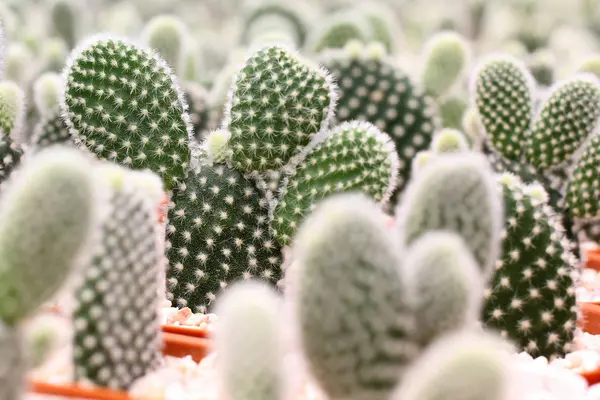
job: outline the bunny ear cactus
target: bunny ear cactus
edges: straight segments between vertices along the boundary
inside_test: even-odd
[[[398,187],[396,193],[400,193],[410,176],[411,160],[417,152],[427,149],[440,122],[433,99],[422,92],[403,71],[396,67],[394,63],[385,56],[385,50],[380,46],[363,46],[356,42],[352,42],[342,50],[324,52],[319,60],[329,69],[338,81],[340,92],[338,104],[337,121],[342,122],[358,120],[371,122],[382,131],[390,135],[395,144],[399,159]]]
[[[207,312],[217,296],[231,282],[242,279],[258,278],[275,284],[279,280],[281,272],[281,250],[269,232],[268,219],[268,202],[255,187],[254,182],[248,179],[240,172],[225,165],[199,165],[190,172],[187,179],[174,192],[168,214],[167,237],[167,254],[169,261],[167,281],[169,299],[181,307],[189,307],[197,312]]]
[[[409,246],[426,233],[430,231],[443,230],[454,232],[460,236],[473,254],[484,275],[489,275],[499,252],[499,241],[503,222],[501,198],[498,194],[496,182],[492,171],[484,157],[478,154],[459,153],[437,157],[410,182],[397,209],[398,229],[403,244]]]
[[[229,145],[232,150],[232,163],[235,168],[247,172],[263,172],[280,169],[305,147],[316,133],[328,127],[333,115],[337,96],[335,87],[330,76],[324,70],[310,64],[281,46],[269,45],[252,54],[238,73],[230,90],[230,97],[226,107],[226,116],[222,128],[231,132]]]
[[[109,181],[111,191],[108,211],[101,228],[101,236],[89,264],[85,266],[75,292],[73,353],[76,380],[87,382],[117,390],[127,390],[134,381],[159,366],[161,342],[158,309],[158,278],[162,255],[156,239],[160,227],[156,222],[155,204],[145,192],[138,190],[133,180],[139,178],[133,173],[112,164],[99,169],[103,178]],[[160,178],[154,177],[155,191],[161,191],[162,185]]]
[[[274,208],[272,226],[275,236],[282,246],[289,245],[302,219],[316,206],[317,202],[332,194],[353,191],[360,191],[370,196],[376,201],[383,204],[388,202],[396,186],[398,163],[398,159],[394,145],[389,136],[381,132],[372,124],[365,122],[348,122],[340,125],[326,134],[316,138],[304,151],[293,164],[294,170],[284,183],[277,203]]]
[[[419,353],[420,347],[414,338],[417,327],[410,300],[406,298],[406,283],[400,273],[401,253],[387,227],[388,219],[375,203],[364,196],[355,194],[332,197],[322,202],[305,222],[299,232],[293,250],[297,271],[294,302],[300,333],[300,341],[312,375],[331,398],[387,399],[408,365]]]
[[[570,243],[564,236],[564,230],[547,203],[548,197],[541,185],[525,185],[515,176],[505,174],[499,178],[504,199],[505,227],[502,237],[502,252],[496,262],[494,274],[486,292],[483,322],[488,326],[497,329],[506,337],[515,342],[518,347],[534,356],[544,356],[550,358],[562,357],[571,349],[577,317],[573,275],[576,261],[570,250]]]
[[[0,203],[0,252],[2,263],[0,270],[0,319],[11,325],[30,314],[57,291],[74,268],[80,265],[87,252],[90,239],[95,230],[99,212],[100,203],[98,186],[95,182],[92,162],[78,151],[73,149],[51,148],[37,154],[26,162],[15,173],[4,190]]]
[[[232,286],[219,300],[216,308],[219,319],[215,335],[215,345],[218,356],[218,370],[225,393],[230,400],[278,400],[282,398],[284,390],[284,355],[283,342],[279,324],[280,300],[272,288],[256,282],[243,282]]]
[[[0,132],[6,135],[11,135],[14,139],[20,136],[23,129],[25,114],[25,96],[23,91],[16,83],[9,81],[0,82]]]
[[[425,353],[413,365],[395,394],[391,400],[503,400],[507,397],[511,374],[510,345],[494,335],[486,333],[471,333],[466,331],[447,335],[439,340],[427,349]]]
[[[106,36],[91,37],[72,53],[65,72],[66,87],[61,107],[72,136],[100,159],[107,159],[134,169],[148,169],[162,176],[166,190],[173,188],[176,183],[184,179],[191,155],[188,144],[193,136],[185,101],[177,83],[169,68],[164,61],[151,51],[132,44],[125,40]]]
[[[318,28],[313,31],[308,40],[307,46],[309,51],[317,53],[332,49],[341,49],[350,42],[354,41],[367,42],[372,38],[373,34],[372,28],[364,14],[347,8],[326,16],[318,25]]]
[[[43,117],[60,108],[59,104],[60,92],[62,84],[60,75],[52,72],[48,72],[39,76],[34,83],[33,88],[33,94],[35,106],[37,110],[37,113]]]
[[[176,17],[168,15],[161,15],[155,17],[148,22],[144,30],[143,35],[145,42],[163,58],[174,71],[181,72],[183,65],[185,50],[185,41],[188,35],[186,27],[181,20]]]
[[[443,95],[461,78],[469,59],[469,46],[465,38],[454,32],[449,31],[438,33],[428,40],[425,46],[424,53],[424,66],[421,77],[421,81],[427,93],[433,97],[438,98]]]

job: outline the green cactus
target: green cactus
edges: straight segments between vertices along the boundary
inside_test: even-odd
[[[25,115],[25,96],[22,89],[14,82],[10,81],[0,82],[0,132],[10,135],[14,138],[18,138],[22,133]]]
[[[207,312],[219,292],[231,282],[242,278],[247,279],[254,277],[275,283],[279,280],[281,272],[281,250],[269,232],[268,221],[267,199],[263,198],[254,186],[254,182],[247,179],[239,172],[224,165],[201,165],[189,173],[186,181],[174,192],[168,214],[167,237],[167,256],[169,260],[168,281],[169,299],[181,307],[187,306],[196,312]]]
[[[492,171],[485,158],[478,154],[458,153],[437,157],[410,182],[397,209],[398,229],[403,244],[410,245],[427,232],[437,230],[446,230],[458,233],[473,254],[484,275],[488,275],[492,268],[499,252],[500,234],[503,222],[501,197],[498,195],[496,182]]]
[[[63,39],[69,48],[75,47],[79,34],[80,10],[76,9],[77,3],[72,0],[55,0],[50,9],[51,26],[55,34]]]
[[[493,56],[483,61],[473,75],[472,86],[473,98],[483,127],[493,148],[509,160],[519,162],[525,150],[527,136],[532,127],[533,121],[534,81],[532,76],[523,64],[515,58],[508,56]]]
[[[417,153],[412,161],[412,166],[411,171],[413,178],[417,174],[427,165],[438,156],[434,151],[425,150]]]
[[[48,113],[35,127],[30,142],[31,148],[35,151],[57,144],[65,146],[75,146],[68,129],[63,121],[62,116],[59,110],[55,110]]]
[[[597,122],[600,117],[600,81],[591,76],[582,75],[563,81],[553,88],[549,97],[542,107],[527,141],[527,149],[526,156],[528,163],[539,169],[545,170],[558,167],[569,162],[574,154],[585,140],[597,128]]]
[[[323,201],[301,227],[293,251],[297,273],[294,285],[294,305],[299,325],[301,345],[313,377],[330,398],[350,398],[387,399],[410,362],[418,355],[420,348],[413,335],[417,334],[415,317],[407,293],[407,283],[399,270],[402,260],[399,248],[387,226],[388,218],[373,201],[360,194],[349,194],[332,197]]]
[[[191,157],[188,143],[193,137],[186,104],[174,76],[164,61],[151,51],[131,44],[125,40],[104,36],[90,37],[76,49],[71,56],[65,72],[66,89],[61,104],[71,135],[101,159],[108,159],[134,169],[148,169],[160,175],[163,179],[166,189],[171,189],[178,181],[183,180]]]
[[[185,25],[179,18],[169,15],[161,15],[155,17],[149,21],[144,29],[143,36],[146,43],[166,61],[173,71],[180,73],[183,67],[185,52],[185,41],[188,34]]]
[[[98,186],[94,181],[93,166],[89,159],[73,149],[52,148],[41,152],[24,163],[5,189],[0,201],[0,257],[2,264],[0,271],[0,319],[9,324],[13,324],[31,314],[39,305],[48,300],[61,286],[72,270],[81,263],[81,258],[86,256],[87,246],[98,218]]]
[[[438,104],[439,108],[439,113],[442,119],[442,125],[447,128],[460,129],[462,126],[463,118],[468,108],[468,103],[465,98],[459,95],[453,95],[440,99]]]
[[[385,57],[385,51],[379,46],[370,46],[364,47],[353,41],[344,50],[330,51],[323,54],[320,60],[331,72],[338,82],[340,90],[340,97],[338,103],[337,121],[341,122],[357,120],[371,122],[384,132],[390,135],[394,142],[400,159],[397,193],[401,192],[410,176],[411,161],[416,153],[429,147],[434,132],[440,124],[433,99],[423,94],[403,71],[396,67],[393,61]]]
[[[370,1],[370,2],[359,4],[357,6],[357,11],[363,14],[367,20],[371,29],[372,35],[371,39],[384,45],[386,49],[389,53],[394,53],[394,51],[398,46],[398,38],[401,34],[398,28],[399,22],[395,16],[395,12],[387,4]]]
[[[26,387],[25,382],[27,364],[22,349],[23,344],[21,340],[21,334],[16,328],[6,325],[0,321],[0,353],[2,356],[0,360],[0,395],[3,400],[23,400]]]
[[[469,46],[467,40],[459,34],[451,31],[440,32],[431,37],[425,45],[423,57],[423,69],[420,79],[427,93],[433,97],[438,98],[445,94],[461,77],[469,60]]]
[[[317,29],[314,30],[308,40],[307,46],[309,50],[315,53],[319,53],[329,49],[340,49],[346,46],[350,42],[355,40],[366,42],[372,39],[373,33],[370,21],[366,18],[364,14],[356,11],[345,9],[332,14],[329,14],[325,17],[316,25]]]
[[[335,87],[330,76],[323,70],[306,62],[283,47],[270,45],[252,54],[238,74],[232,87],[230,99],[226,107],[226,117],[222,127],[231,132],[232,136],[229,143],[233,152],[232,160],[235,167],[240,170],[250,172],[262,172],[279,169],[283,166],[308,143],[315,134],[328,126],[333,114],[336,97]]]
[[[3,189],[3,184],[11,175],[15,169],[20,163],[23,156],[23,148],[15,142],[9,135],[4,134],[0,134],[0,193]]]
[[[444,153],[463,152],[469,150],[469,145],[463,133],[458,130],[446,128],[440,131],[435,135],[431,144],[431,150],[437,153]]]
[[[398,159],[393,143],[390,138],[368,122],[347,122],[316,138],[293,165],[295,169],[284,184],[273,212],[272,228],[276,238],[282,246],[290,245],[296,230],[304,217],[316,206],[317,202],[332,194],[353,191],[360,191],[372,197],[375,201],[384,204],[388,202],[396,186]]]
[[[56,110],[60,109],[59,103],[60,93],[62,83],[60,75],[53,72],[48,72],[39,76],[34,82],[33,91],[34,102],[38,115],[45,116],[52,113]]]
[[[532,54],[527,63],[527,65],[532,75],[535,79],[538,85],[545,87],[547,87],[553,84],[555,75],[555,70],[557,65],[557,61],[551,51],[546,49],[541,49]]]
[[[73,357],[75,368],[75,379],[116,390],[127,390],[133,382],[159,366],[162,342],[160,335],[160,323],[158,311],[158,288],[162,254],[156,239],[160,228],[156,221],[156,213],[154,205],[144,191],[138,191],[134,181],[141,172],[130,172],[118,166],[110,165],[100,170],[110,181],[111,190],[108,212],[103,221],[99,241],[89,262],[82,271],[80,281],[75,289],[73,317],[74,334],[73,341]],[[156,175],[154,182],[160,192],[162,185],[161,180]]]
[[[231,400],[279,400],[283,397],[284,375],[284,355],[283,342],[279,323],[280,301],[277,294],[268,286],[254,282],[242,282],[234,285],[220,297],[216,307],[219,319],[215,335],[215,346],[218,356],[218,370],[227,398]]]
[[[226,163],[231,157],[231,150],[227,144],[231,137],[231,132],[224,130],[217,130],[211,132],[207,137],[204,143],[204,148],[208,161],[212,163]]]
[[[566,196],[566,201],[571,212],[574,218],[581,221],[590,221],[594,220],[600,216],[600,205],[597,200],[600,196],[600,172],[598,168],[598,161],[600,157],[600,135],[595,134],[591,140],[584,146],[574,166],[571,179],[569,181]]]
[[[31,66],[35,65],[34,55],[31,50],[27,48],[24,44],[17,42],[13,42],[8,45],[5,51],[4,66],[4,79],[12,81],[18,84],[24,85],[28,83],[34,70]]]
[[[410,246],[404,267],[412,293],[411,297],[415,300],[419,341],[424,345],[428,344],[438,336],[466,325],[471,325],[478,320],[481,312],[484,283],[478,265],[463,241],[457,234],[450,232],[436,231],[425,234]]]
[[[511,349],[507,343],[494,335],[487,333],[475,333],[463,331],[445,336],[432,345],[413,365],[392,400],[503,400],[509,394],[508,390],[510,383],[511,361],[509,357]]]
[[[504,199],[505,221],[505,230],[502,236],[502,252],[496,263],[494,275],[485,293],[484,322],[487,326],[499,330],[503,336],[512,340],[522,351],[526,351],[533,356],[544,356],[549,359],[564,356],[572,347],[577,316],[574,286],[572,275],[576,261],[570,250],[570,243],[565,239],[563,229],[552,210],[546,203],[548,196],[540,185],[524,186],[516,176],[505,174],[499,178]]]

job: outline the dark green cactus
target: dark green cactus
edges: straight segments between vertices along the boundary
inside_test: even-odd
[[[36,126],[30,142],[31,147],[35,150],[37,150],[57,144],[71,146],[75,145],[61,115],[60,110],[55,110],[49,112]]]
[[[186,105],[179,87],[165,62],[151,51],[131,44],[123,39],[99,36],[90,38],[74,51],[65,71],[66,87],[61,107],[72,136],[100,158],[116,162],[134,169],[148,169],[161,175],[168,190],[184,178],[190,159],[189,139],[193,138]]]
[[[251,180],[247,179],[239,172],[224,165],[202,165],[189,173],[188,177],[174,192],[168,214],[167,239],[167,255],[169,260],[168,281],[169,298],[180,307],[187,306],[197,312],[206,312],[221,290],[233,281],[255,277],[275,283],[279,280],[281,272],[281,254],[279,246],[270,234],[268,224],[268,201],[261,196]]]
[[[383,49],[371,46],[366,48],[352,42],[343,50],[325,52],[320,59],[324,66],[329,69],[338,82],[340,93],[336,117],[339,122],[358,120],[370,122],[393,139],[400,160],[397,193],[401,191],[410,177],[411,161],[416,153],[429,147],[434,133],[440,122],[436,114],[436,108],[433,99],[423,93],[401,69],[397,68],[393,62],[386,57]]]

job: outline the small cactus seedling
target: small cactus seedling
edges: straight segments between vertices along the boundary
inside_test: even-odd
[[[353,41],[343,50],[324,52],[320,61],[329,69],[339,82],[340,96],[338,104],[337,121],[342,122],[358,120],[370,122],[389,135],[394,141],[399,158],[398,193],[402,190],[410,176],[411,161],[416,153],[429,147],[435,130],[439,124],[433,99],[423,94],[403,71],[396,67],[394,63],[385,57],[385,50],[380,46],[371,46],[365,47]]]
[[[437,153],[448,153],[468,151],[469,149],[469,145],[463,133],[457,130],[453,129],[443,129],[434,136],[431,146],[431,150]]]
[[[570,252],[570,245],[564,236],[563,228],[546,202],[548,197],[542,186],[524,186],[517,177],[506,174],[499,178],[504,199],[505,219],[505,230],[502,236],[502,252],[496,263],[493,277],[486,291],[483,322],[488,326],[498,330],[506,337],[515,342],[518,347],[534,356],[544,356],[548,358],[563,357],[571,348],[576,323],[575,295],[572,275],[574,270],[575,258]]]
[[[323,201],[301,227],[293,251],[297,271],[294,302],[300,333],[300,341],[312,375],[331,398],[387,399],[410,362],[418,355],[420,348],[414,339],[417,327],[411,301],[406,295],[406,283],[400,272],[401,253],[394,238],[387,228],[388,218],[373,201],[360,194],[333,196]]]
[[[499,243],[503,220],[501,195],[499,196],[494,175],[485,158],[478,154],[459,153],[437,157],[413,179],[407,188],[397,211],[398,229],[402,238],[402,243],[409,246],[420,237],[429,231],[444,230],[455,232],[460,235],[473,254],[484,275],[489,275],[499,252]]]
[[[191,157],[188,143],[193,137],[186,103],[174,77],[166,63],[151,51],[132,44],[123,39],[99,36],[90,38],[74,51],[65,71],[66,87],[61,107],[72,136],[100,158],[110,160],[134,169],[148,169],[160,175],[163,179],[166,189],[170,189],[179,181],[183,180]]]
[[[49,111],[49,112],[35,127],[30,142],[31,147],[34,151],[57,144],[69,146],[75,146],[74,142],[71,137],[70,133],[63,120],[60,110]]]
[[[14,138],[18,138],[23,129],[25,114],[25,96],[22,89],[15,83],[10,81],[0,82],[0,132],[6,135],[9,135]]]
[[[360,191],[370,196],[376,201],[383,204],[388,202],[396,186],[398,159],[392,140],[373,125],[366,122],[347,122],[314,139],[294,164],[295,169],[284,184],[278,202],[274,208],[272,226],[275,236],[282,246],[289,245],[293,239],[295,231],[304,217],[316,206],[317,202],[332,194],[353,191]]]
[[[409,249],[404,268],[416,303],[418,334],[420,342],[425,345],[444,333],[471,325],[480,318],[484,285],[479,267],[463,241],[457,234],[451,232],[435,231],[426,234],[417,240]]]
[[[463,331],[445,336],[436,342],[413,364],[392,400],[504,400],[509,392],[511,360],[509,354],[512,349],[507,343],[494,335],[486,333],[474,333]]]
[[[47,72],[38,77],[34,83],[33,90],[34,103],[37,110],[37,113],[43,117],[60,109],[59,102],[61,86],[62,86],[60,75],[52,72]]]
[[[232,135],[229,144],[233,152],[232,159],[233,164],[237,169],[248,172],[262,172],[279,169],[308,144],[314,135],[327,127],[333,115],[336,97],[335,87],[329,75],[323,70],[309,64],[283,47],[270,45],[252,54],[235,78],[230,93],[223,129],[230,131]]]
[[[101,174],[108,176],[111,187],[108,212],[102,223],[100,241],[94,250],[93,257],[83,270],[75,292],[73,353],[76,380],[91,383],[116,390],[127,390],[134,381],[159,366],[161,345],[158,296],[159,272],[162,255],[156,239],[160,227],[156,222],[155,201],[143,191],[139,191],[132,181],[138,179],[136,173],[112,164],[101,168]],[[161,191],[162,181],[156,176],[153,184]]]
[[[161,15],[155,17],[149,21],[144,30],[143,35],[146,43],[166,61],[173,71],[181,72],[183,65],[185,50],[185,41],[188,34],[185,26],[179,18],[168,15]]]
[[[507,159],[515,161],[520,160],[524,150],[527,135],[533,124],[534,79],[523,64],[515,58],[507,56],[498,56],[484,61],[474,75],[472,87],[476,107],[483,127],[493,147]]]
[[[454,32],[449,31],[438,33],[428,40],[425,46],[424,53],[424,62],[421,80],[426,92],[432,96],[438,98],[443,95],[461,78],[469,59],[469,49],[468,44],[465,38]]]
[[[37,154],[21,166],[4,190],[0,203],[0,252],[2,263],[0,270],[0,319],[9,324],[13,324],[31,313],[57,291],[74,268],[78,266],[86,255],[89,239],[94,231],[98,217],[98,185],[94,183],[94,175],[91,161],[75,149],[52,148]]]
[[[169,298],[178,306],[190,308],[197,312],[207,312],[218,294],[231,282],[241,279],[259,278],[275,283],[280,279],[281,250],[269,233],[267,200],[260,195],[253,182],[247,179],[239,172],[224,165],[201,165],[189,173],[188,177],[174,192],[168,214],[167,239],[167,255],[169,260],[168,281]]]
[[[255,282],[243,282],[234,285],[219,298],[216,312],[219,317],[215,334],[215,345],[218,356],[218,369],[224,391],[229,400],[279,400],[283,397],[284,371],[284,347],[279,323],[280,309],[280,299],[271,287]]]

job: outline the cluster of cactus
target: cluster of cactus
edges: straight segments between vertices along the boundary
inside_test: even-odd
[[[220,318],[215,334],[219,373],[225,392],[230,399],[285,399],[287,376],[295,373],[284,367],[283,324],[279,318],[286,309],[293,321],[286,321],[297,336],[297,348],[306,360],[310,375],[329,398],[378,399],[501,398],[508,385],[507,343],[492,333],[477,331],[476,324],[482,309],[485,282],[493,270],[493,257],[498,251],[502,217],[499,195],[492,171],[482,158],[473,155],[470,163],[452,168],[447,176],[454,175],[453,183],[460,182],[465,174],[471,179],[460,188],[464,195],[473,194],[473,202],[465,204],[446,198],[456,207],[472,211],[488,224],[465,226],[465,231],[422,219],[428,214],[453,217],[449,206],[424,200],[423,191],[432,187],[424,172],[416,175],[409,186],[409,195],[399,205],[403,215],[390,227],[389,218],[375,201],[362,194],[341,194],[321,201],[302,224],[293,244],[290,283],[282,303],[270,289],[255,283],[243,283],[232,287],[218,301]],[[471,253],[477,240],[488,243],[479,254]],[[426,171],[448,171],[448,162]],[[423,189],[410,191],[413,186]]]

